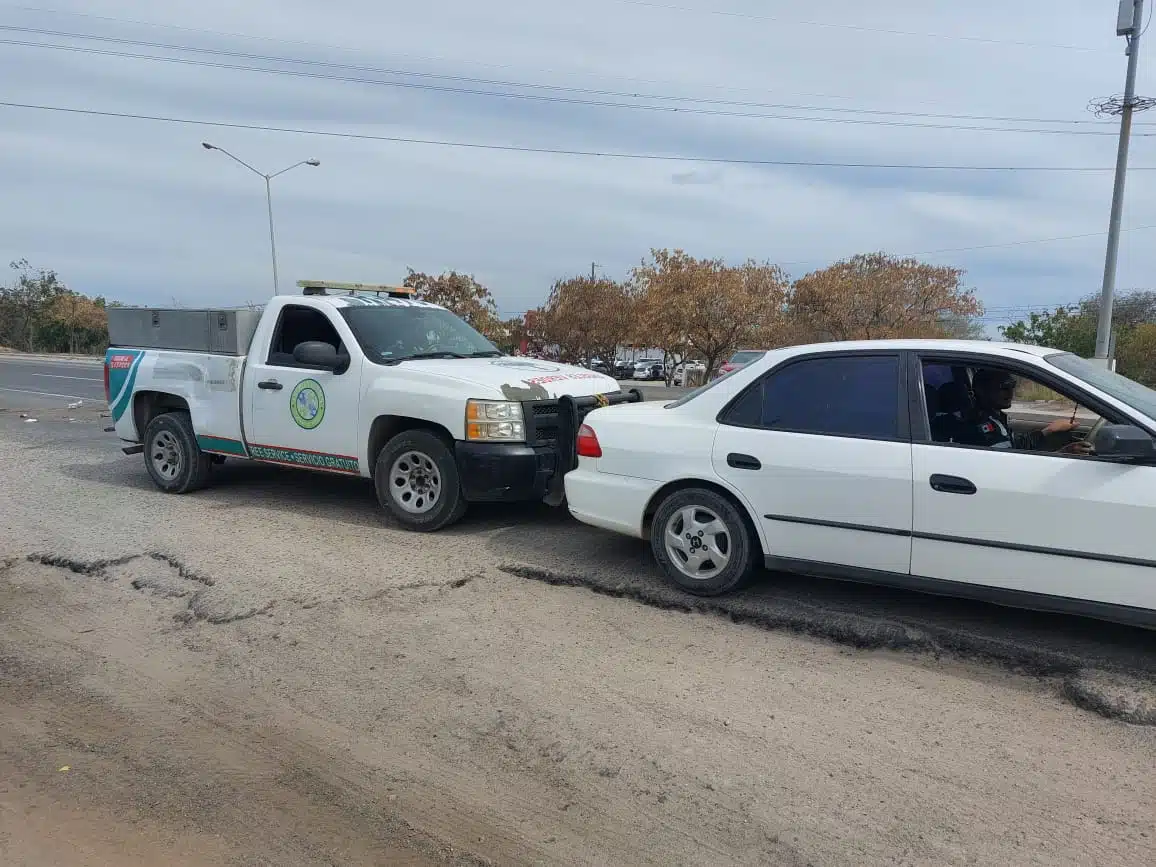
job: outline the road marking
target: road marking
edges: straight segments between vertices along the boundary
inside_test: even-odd
[[[82,377],[62,375],[35,373],[29,375],[40,377],[69,379],[96,383],[100,383],[103,381],[99,378],[87,377]]]
[[[84,396],[56,393],[50,393],[21,389],[11,388],[0,386],[0,391],[20,393],[42,396],[47,396],[65,398],[77,400],[99,400],[91,396]]]

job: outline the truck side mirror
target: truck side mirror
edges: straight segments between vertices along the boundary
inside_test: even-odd
[[[1156,443],[1148,433],[1133,425],[1124,424],[1118,425],[1105,424],[1097,431],[1092,443],[1096,456],[1137,460],[1156,460]]]
[[[302,366],[324,370],[334,371],[342,364],[336,349],[332,344],[321,341],[306,341],[296,345],[293,352],[294,361]]]

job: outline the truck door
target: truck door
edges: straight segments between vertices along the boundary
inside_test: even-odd
[[[265,357],[251,356],[247,368],[244,397],[249,409],[246,421],[246,435],[251,456],[262,461],[349,474],[360,474],[358,432],[363,357],[345,323],[329,311],[304,304],[287,304],[280,310]],[[348,368],[339,371],[321,370],[299,364],[292,353],[297,345],[310,341],[323,341],[352,356]],[[263,351],[254,340],[254,353]]]

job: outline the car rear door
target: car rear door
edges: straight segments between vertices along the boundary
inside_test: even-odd
[[[751,384],[722,413],[712,456],[715,472],[742,492],[757,514],[769,564],[806,571],[824,565],[907,575],[910,567],[912,516],[912,474],[904,356],[903,352],[822,352],[790,359]]]

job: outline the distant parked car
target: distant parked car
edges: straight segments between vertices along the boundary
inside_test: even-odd
[[[623,359],[615,362],[614,371],[614,376],[618,379],[634,379],[635,361]]]
[[[644,358],[635,362],[633,373],[633,379],[638,380],[665,380],[665,367],[663,359],[651,358]]]
[[[697,384],[701,384],[701,377],[705,374],[706,368],[704,363],[697,361],[689,361],[679,365],[675,369],[672,375],[672,384],[679,387],[688,385],[688,378],[693,383],[697,380]]]
[[[762,358],[767,352],[767,350],[741,350],[732,355],[728,361],[721,365],[714,378],[717,378],[746,366]]]

